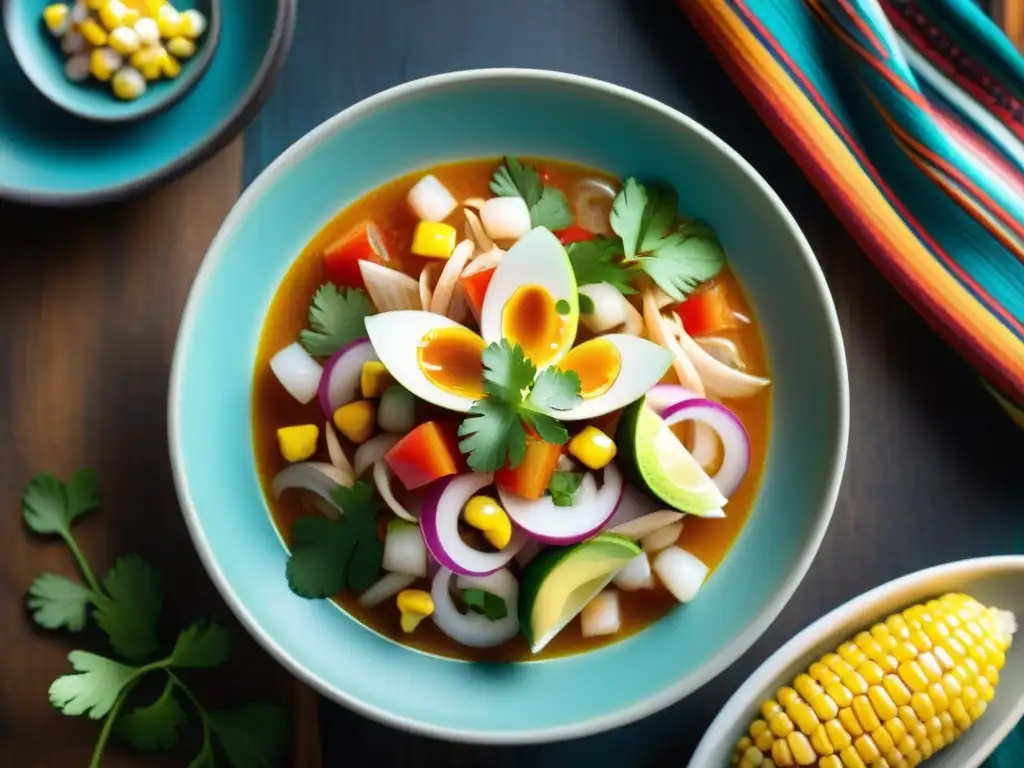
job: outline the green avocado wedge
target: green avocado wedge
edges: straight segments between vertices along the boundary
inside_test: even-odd
[[[553,547],[545,550],[532,561],[526,569],[520,590],[519,607],[520,628],[529,643],[533,653],[538,653],[606,586],[623,566],[642,552],[634,541],[616,534],[604,533],[578,544],[566,547]]]
[[[663,420],[643,403],[646,398],[640,398],[622,411],[616,435],[619,463],[633,483],[679,511],[703,517],[722,517],[722,508],[728,501],[703,469]]]

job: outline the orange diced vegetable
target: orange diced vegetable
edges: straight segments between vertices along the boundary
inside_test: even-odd
[[[705,289],[690,296],[676,307],[675,311],[680,318],[687,333],[698,336],[739,328],[741,324],[729,304],[726,288],[720,283],[714,283]]]
[[[333,243],[325,250],[323,258],[327,279],[339,286],[364,288],[365,284],[359,266],[359,261],[365,260],[384,265],[391,261],[389,253],[380,229],[370,221],[365,221],[356,226]]]
[[[385,454],[384,458],[391,470],[408,490],[419,488],[445,476],[456,474],[465,470],[464,459],[459,451],[455,426],[447,423],[428,421],[418,426],[398,442]]]
[[[460,282],[465,296],[476,316],[480,314],[486,293],[496,267],[491,267],[460,278]]]
[[[504,467],[495,474],[495,484],[527,499],[539,499],[547,490],[550,480],[563,449],[562,446],[549,443],[535,437],[528,437],[526,451],[522,461],[516,468]]]

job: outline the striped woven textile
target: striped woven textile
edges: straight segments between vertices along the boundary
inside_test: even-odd
[[[874,262],[902,294],[977,371],[1012,417],[1024,428],[1024,58],[972,0],[676,0],[729,73]]]

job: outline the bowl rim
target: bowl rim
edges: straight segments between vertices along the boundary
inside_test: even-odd
[[[922,601],[925,595],[935,595],[927,589],[935,582],[950,578],[960,581],[974,577],[984,577],[998,572],[1017,571],[1024,575],[1024,555],[996,555],[959,560],[925,568],[885,582],[841,604],[802,629],[767,658],[730,697],[709,726],[688,763],[688,768],[707,768],[710,755],[719,745],[722,735],[716,731],[731,729],[738,722],[746,722],[750,701],[761,699],[756,695],[767,685],[785,681],[780,674],[814,649],[822,649],[837,630],[836,626],[872,609],[878,603],[892,600],[902,593],[908,593],[907,605]],[[973,758],[960,768],[974,768],[990,755],[1009,733],[1024,712],[1023,697],[1009,717],[984,740]],[[882,615],[873,614],[874,618],[864,622],[864,628],[872,621],[882,621]],[[888,615],[892,609],[883,612]]]
[[[822,271],[802,231],[775,191],[739,153],[698,122],[663,103],[632,90],[596,79],[563,72],[523,68],[485,68],[454,71],[405,82],[367,97],[320,123],[280,154],[245,190],[211,243],[189,292],[173,354],[168,399],[168,433],[173,477],[185,521],[201,561],[229,607],[252,636],[294,676],[324,696],[374,721],[409,732],[456,742],[501,745],[542,743],[578,738],[632,723],[676,703],[727,669],[761,637],[789,601],[806,574],[820,546],[836,505],[846,460],[849,431],[849,387],[846,356],[836,309]],[[824,310],[824,319],[833,357],[831,371],[837,396],[837,435],[830,459],[828,480],[816,521],[780,589],[736,637],[693,675],[673,682],[650,697],[631,706],[572,724],[521,731],[487,730],[467,731],[395,715],[357,698],[309,674],[299,659],[291,657],[260,625],[226,579],[207,540],[189,491],[180,439],[180,393],[183,383],[186,347],[192,335],[207,283],[215,273],[225,241],[247,218],[247,210],[258,197],[307,152],[350,122],[389,104],[432,91],[469,83],[518,80],[580,88],[632,103],[665,116],[703,139],[730,160],[769,202],[794,238]]]
[[[257,113],[272,91],[277,75],[287,58],[294,36],[298,0],[276,0],[276,13],[272,35],[258,69],[245,91],[237,98],[235,108],[223,121],[201,136],[183,153],[170,161],[121,183],[71,192],[38,190],[6,185],[0,179],[0,200],[23,204],[56,207],[85,207],[118,201],[151,188],[160,183],[173,181],[193,169],[229,144]],[[120,124],[128,125],[133,121],[120,121]],[[150,115],[154,119],[159,119],[161,115]],[[75,113],[67,112],[73,117],[78,117]]]

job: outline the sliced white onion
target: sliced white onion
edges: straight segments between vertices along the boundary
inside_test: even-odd
[[[480,211],[480,217],[487,234],[494,240],[517,240],[530,231],[531,227],[530,212],[523,197],[513,196],[488,199]]]
[[[317,394],[322,374],[322,368],[306,351],[299,343],[295,342],[282,349],[271,358],[270,367],[277,379],[293,398],[302,404],[308,404]]]
[[[692,339],[683,327],[677,316],[672,324],[674,334],[682,351],[692,362],[700,379],[709,394],[717,398],[739,398],[748,397],[759,392],[771,383],[770,379],[755,376],[732,368],[714,358]]]
[[[644,552],[650,555],[654,555],[663,550],[673,545],[678,541],[683,529],[683,522],[679,521],[660,528],[643,537],[640,542]]]
[[[695,392],[681,385],[675,384],[657,384],[649,390],[644,401],[644,405],[651,409],[656,415],[661,416],[668,407],[689,400],[701,398]]]
[[[707,472],[719,458],[720,446],[717,432],[708,425],[700,421],[695,421],[693,427],[693,444],[689,452]],[[668,407],[677,405],[688,400],[702,400],[702,398],[687,388],[676,384],[658,384],[649,391],[645,399],[645,404],[653,410],[660,417]]]
[[[322,410],[329,420],[335,412],[339,407],[359,398],[362,367],[366,362],[380,361],[369,339],[364,337],[350,343],[331,356],[324,367],[319,386],[319,399]]]
[[[693,599],[703,584],[709,572],[708,567],[694,555],[676,546],[672,546],[664,550],[654,559],[653,570],[665,587],[682,603],[687,603]]]
[[[654,583],[650,563],[646,552],[642,552],[627,563],[613,578],[613,582],[618,588],[628,592],[654,588]]]
[[[386,461],[378,460],[373,466],[374,483],[384,502],[397,517],[412,523],[418,523],[418,517],[405,508],[395,497],[391,485],[393,474]]]
[[[489,473],[471,473],[439,479],[430,485],[420,513],[420,523],[428,549],[443,567],[458,574],[480,576],[492,573],[502,568],[516,555],[529,539],[521,530],[514,530],[510,542],[503,550],[496,552],[483,552],[470,547],[461,538],[458,525],[460,515],[463,507],[476,492],[492,483],[493,475]]]
[[[472,197],[464,199],[461,204],[465,207],[478,210],[483,207],[486,201],[484,198],[476,197]]]
[[[377,414],[378,426],[386,432],[404,434],[412,430],[415,425],[416,415],[416,404],[415,397],[400,385],[394,383],[384,391],[381,396]]]
[[[418,281],[404,273],[366,260],[359,260],[359,266],[367,292],[378,313],[397,310],[420,310],[419,286]]]
[[[429,312],[442,315],[447,315],[459,278],[474,252],[474,243],[469,240],[463,240],[455,248],[445,264],[432,295]]]
[[[495,244],[484,228],[483,224],[475,211],[466,209],[464,212],[467,222],[466,227],[466,237],[475,242],[478,248],[483,252],[489,251],[495,248]],[[486,201],[479,199],[480,205],[476,207],[481,209]]]
[[[498,265],[505,254],[505,250],[495,247],[481,254],[471,261],[463,272],[463,276],[468,276],[489,269],[494,268]]]
[[[457,202],[445,186],[434,175],[426,175],[417,182],[409,191],[407,199],[410,207],[415,215],[421,220],[428,221],[440,222],[447,218],[457,206]]]
[[[578,291],[592,300],[594,307],[593,313],[580,313],[580,321],[587,329],[596,334],[608,332],[613,328],[625,324],[629,319],[626,307],[630,305],[621,292],[609,283],[600,283],[581,286]]]
[[[580,181],[573,190],[572,201],[576,215],[576,223],[581,227],[597,234],[611,235],[610,220],[611,207],[617,191],[613,185],[603,179],[589,178]]]
[[[720,362],[736,370],[744,371],[746,368],[736,344],[733,340],[720,337],[710,336],[706,337],[693,337],[694,342],[698,344],[704,351]]]
[[[687,420],[693,420],[716,433],[724,452],[720,468],[712,479],[724,496],[729,497],[736,491],[749,469],[751,457],[751,447],[749,437],[742,423],[734,413],[723,405],[711,400],[698,398],[683,401],[669,407],[663,412],[662,417],[666,425],[671,426]],[[699,462],[703,458],[695,456]]]
[[[346,475],[350,477],[356,477],[352,466],[344,452],[333,426],[329,420],[325,424],[325,439],[331,463]]]
[[[673,510],[664,509],[649,513],[643,516],[610,528],[608,532],[618,534],[634,540],[640,540],[646,536],[666,526],[680,521],[683,517],[683,513]]]
[[[279,472],[272,481],[271,492],[275,499],[279,498],[285,490],[293,488],[307,490],[322,498],[341,512],[331,497],[332,491],[340,485],[351,487],[353,479],[331,464],[320,462],[303,462],[290,465]]]
[[[618,506],[613,516],[604,526],[604,531],[610,531],[619,526],[637,519],[657,510],[661,509],[663,503],[633,485],[626,483]]]
[[[643,313],[644,321],[651,340],[669,350],[673,355],[673,368],[681,385],[685,386],[699,395],[704,395],[704,386],[694,365],[684,352],[674,334],[674,329],[670,327],[657,307],[656,298],[650,290],[645,290],[642,297]]]
[[[382,563],[382,568],[388,572],[400,573],[415,577],[427,577],[427,551],[419,527],[414,523],[410,523],[403,520],[393,520],[387,526]]]
[[[435,261],[430,261],[421,271],[418,282],[419,295],[423,311],[430,311],[430,307],[433,295],[433,291],[437,281],[442,265]]]
[[[515,556],[515,561],[522,569],[535,559],[545,547],[543,543],[534,539],[530,539]]]
[[[387,573],[380,579],[366,590],[359,598],[359,604],[365,608],[372,608],[395,596],[404,589],[414,583],[416,577],[401,573]]]
[[[600,530],[613,515],[619,503],[623,489],[623,476],[613,462],[605,467],[602,487],[597,491],[594,475],[589,473],[584,478],[569,507],[560,507],[555,505],[551,496],[543,496],[537,500],[529,500],[498,487],[499,495],[510,520],[533,538],[551,544],[570,544],[585,540]]]
[[[617,633],[621,627],[621,616],[619,598],[619,593],[614,590],[606,589],[594,597],[581,611],[581,633],[584,638],[611,635]]]
[[[452,299],[447,315],[451,319],[458,323],[465,325],[473,318],[473,312],[467,299],[461,283],[456,283]]]
[[[401,435],[389,434],[381,434],[370,439],[362,444],[356,449],[353,461],[354,477],[361,477],[365,471],[382,459],[387,452],[401,439]]]
[[[518,607],[519,584],[507,569],[501,569],[490,575],[486,581],[479,578],[459,581],[460,588],[481,588],[504,599],[509,610],[505,618],[493,621],[480,614],[470,613],[462,614],[456,606],[450,591],[451,571],[442,567],[434,577],[431,592],[434,608],[431,618],[441,631],[457,642],[468,647],[484,648],[497,646],[513,638],[519,632]]]

